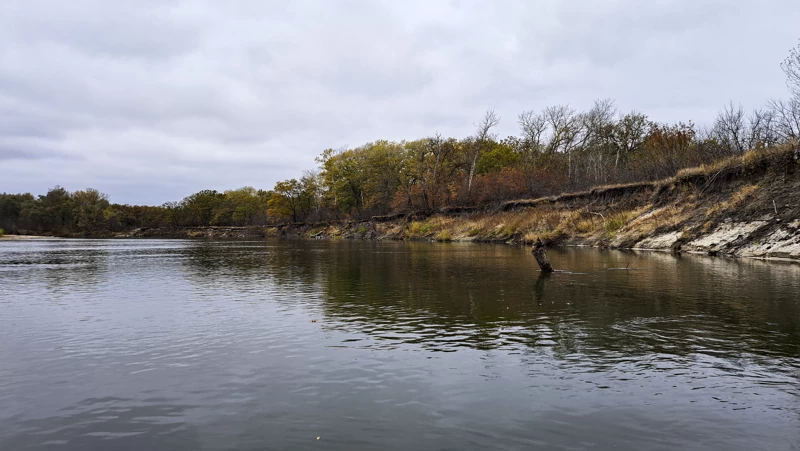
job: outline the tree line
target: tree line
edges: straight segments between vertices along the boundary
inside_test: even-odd
[[[12,233],[96,234],[140,227],[233,226],[354,219],[404,212],[433,213],[447,207],[486,207],[511,199],[544,196],[609,184],[656,180],[671,176],[681,169],[708,163],[753,149],[764,149],[800,140],[800,44],[782,64],[791,94],[786,100],[772,100],[763,107],[749,112],[732,103],[722,109],[711,126],[699,128],[691,122],[657,123],[639,111],[621,112],[610,99],[596,100],[588,110],[578,111],[566,104],[521,112],[516,118],[519,134],[499,139],[495,131],[502,118],[491,109],[476,123],[473,135],[461,138],[446,138],[438,134],[410,141],[377,140],[354,148],[326,149],[316,158],[317,168],[306,172],[302,177],[278,182],[270,191],[246,187],[229,191],[202,190],[179,201],[156,206],[134,206],[109,203],[108,196],[93,189],[70,192],[59,185],[40,196],[29,194],[0,194],[0,228]]]

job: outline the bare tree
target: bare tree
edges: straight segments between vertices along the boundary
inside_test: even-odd
[[[792,49],[787,57],[783,62],[781,66],[787,77],[787,85],[792,93],[793,93],[796,100],[800,100],[800,43],[798,46]]]
[[[732,151],[740,153],[747,150],[748,144],[745,139],[749,134],[745,120],[745,112],[741,105],[735,106],[732,102],[719,112],[714,124],[713,129],[714,136],[718,139],[720,143]]]
[[[775,128],[775,113],[770,109],[757,109],[752,112],[748,118],[748,129],[749,135],[747,139],[749,148],[756,148],[771,147],[777,144],[779,140]]]
[[[471,194],[472,183],[477,162],[482,152],[489,141],[493,140],[496,136],[491,132],[500,122],[500,117],[496,114],[494,110],[488,110],[484,116],[480,123],[476,124],[477,129],[474,143],[472,151],[470,167],[468,179],[468,194]]]
[[[756,109],[750,115],[746,115],[741,105],[735,106],[731,103],[719,113],[711,130],[710,136],[714,138],[729,150],[741,153],[749,149],[769,147],[774,146],[782,140],[780,128],[782,119],[781,112],[786,110],[784,102],[772,102],[768,109]],[[788,127],[791,133],[792,126]]]
[[[522,138],[518,148],[522,160],[526,186],[529,193],[533,192],[536,184],[534,180],[534,176],[537,160],[541,153],[544,147],[544,142],[549,126],[545,116],[532,110],[522,112],[518,117],[518,123],[520,127]]]
[[[605,145],[609,140],[614,121],[617,111],[614,100],[609,99],[601,99],[595,101],[591,109],[587,112],[580,115],[582,132],[582,136],[580,142],[580,146],[585,146],[596,147]]]
[[[548,124],[551,133],[549,142],[547,145],[547,152],[562,152],[567,154],[568,158],[568,179],[572,182],[572,152],[577,143],[577,139],[581,130],[581,118],[576,114],[575,110],[566,105],[559,105],[545,108],[543,114]]]
[[[543,144],[543,140],[548,129],[549,125],[545,116],[532,110],[521,113],[518,117],[518,121],[522,134],[524,144],[527,150],[537,151],[541,149]]]
[[[566,105],[558,105],[545,108],[543,114],[547,122],[551,133],[547,148],[548,152],[568,152],[571,148],[575,146],[577,138],[580,132],[580,119],[575,110]]]
[[[793,98],[787,101],[779,100],[777,101],[773,100],[768,104],[773,116],[771,125],[776,138],[780,142],[784,142],[793,139],[800,139],[800,99]]]
[[[612,99],[601,99],[595,101],[591,109],[586,112],[579,114],[579,132],[577,147],[581,152],[586,173],[592,175],[595,182],[606,182],[609,174],[607,161],[610,148],[615,115],[617,110]]]

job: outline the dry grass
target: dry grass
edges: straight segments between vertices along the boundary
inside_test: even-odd
[[[445,231],[450,235],[457,228],[461,226],[460,218],[456,218],[440,216],[434,216],[421,221],[413,221],[408,224],[403,234],[404,237],[410,239],[436,239],[441,233]]]
[[[659,229],[669,229],[674,228],[689,218],[692,210],[696,204],[686,201],[678,205],[671,204],[661,208],[651,209],[649,206],[634,212],[634,217],[628,225],[628,228],[635,229],[639,234],[649,235]]]
[[[505,212],[493,215],[482,215],[462,220],[464,224],[456,225],[452,230],[454,239],[470,239],[495,241],[500,240],[511,240],[531,243],[537,238],[551,242],[558,241],[566,236],[597,231],[599,222],[583,209],[575,210],[568,210],[548,205],[539,208]]]
[[[676,181],[680,181],[689,180],[700,176],[705,177],[712,177],[717,174],[725,171],[736,172],[744,170],[752,170],[760,166],[783,158],[790,157],[794,152],[794,147],[790,144],[783,146],[779,146],[766,149],[753,149],[738,155],[709,164],[696,167],[679,170],[674,179]]]
[[[749,184],[742,187],[732,194],[729,200],[717,203],[707,210],[705,214],[705,218],[708,219],[714,218],[722,213],[726,213],[740,206],[759,189],[759,186],[755,184]]]
[[[732,195],[731,200],[731,204],[734,206],[738,206],[750,197],[754,193],[760,188],[758,184],[750,184],[744,186],[738,190]]]
[[[597,226],[596,224],[597,220],[593,218],[589,218],[582,220],[578,221],[575,225],[575,230],[580,233],[583,234],[596,230]]]
[[[709,165],[702,165],[695,167],[682,169],[678,171],[675,177],[677,181],[687,180],[695,178],[699,176],[710,176],[729,166],[730,164],[730,160],[722,160]],[[672,180],[668,180],[670,183]]]
[[[736,174],[760,174],[762,170],[769,170],[773,161],[778,169],[786,156],[790,162],[793,150],[782,148],[753,151],[712,164],[681,170],[675,177],[656,182],[610,185],[596,188],[592,190],[553,197],[507,202],[500,213],[475,213],[465,216],[434,216],[422,221],[413,221],[396,235],[410,239],[422,239],[444,241],[510,241],[531,243],[538,238],[551,243],[570,237],[591,241],[608,240],[619,242],[670,230],[677,230],[697,219],[696,211],[706,209],[705,220],[695,225],[706,231],[713,227],[721,213],[732,211],[748,201],[758,192],[760,186],[753,184],[741,186],[724,202],[715,201],[718,196],[708,197],[708,188],[712,182],[729,183]],[[667,191],[676,195],[665,198],[659,194]]]
[[[642,191],[651,190],[657,187],[660,182],[638,182],[619,184],[602,185],[589,190],[567,193],[563,193],[557,196],[550,196],[533,199],[523,199],[508,201],[501,206],[501,211],[507,211],[524,208],[538,207],[559,202],[569,201],[607,195],[618,195]]]
[[[640,182],[599,186],[589,190],[533,199],[524,199],[509,201],[502,205],[501,210],[508,211],[529,208],[542,209],[559,202],[564,202],[592,198],[599,196],[616,196],[653,190],[659,193],[673,187],[682,187],[683,192],[692,202],[703,191],[694,184],[699,183],[710,184],[721,175],[728,173],[732,174],[752,171],[790,160],[794,154],[796,144],[791,144],[765,149],[756,149],[709,164],[679,170],[675,176],[654,182]]]

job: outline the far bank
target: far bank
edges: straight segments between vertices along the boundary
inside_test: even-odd
[[[113,236],[121,237],[219,238],[274,237],[302,239],[349,239],[449,241],[529,244],[539,238],[549,245],[582,245],[621,249],[647,249],[742,257],[800,259],[800,152],[796,149],[750,152],[717,164],[682,171],[672,178],[656,182],[601,187],[593,190],[537,199],[511,201],[489,210],[454,208],[428,215],[419,213],[374,217],[369,220],[315,223],[295,223],[261,227],[210,227],[137,229]]]

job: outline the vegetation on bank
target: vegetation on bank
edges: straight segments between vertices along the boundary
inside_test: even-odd
[[[440,213],[427,216],[418,214],[375,218],[365,221],[354,221],[292,224],[264,229],[266,234],[285,237],[386,239],[442,242],[455,241],[497,242],[513,244],[530,244],[539,238],[549,245],[561,243],[617,248],[645,248],[744,256],[800,259],[800,202],[796,193],[800,192],[800,148],[794,143],[765,150],[752,151],[712,164],[682,171],[676,176],[658,181],[605,186],[590,190],[506,203],[491,210]]]
[[[612,100],[598,100],[588,111],[577,111],[565,104],[522,112],[517,118],[520,134],[500,139],[494,132],[501,119],[491,110],[477,123],[474,135],[458,139],[435,135],[420,139],[400,142],[380,140],[350,149],[327,149],[317,158],[318,168],[297,179],[277,182],[271,191],[248,187],[222,192],[205,189],[178,201],[156,206],[134,206],[111,203],[106,195],[92,188],[71,192],[58,185],[44,195],[20,194],[0,194],[0,226],[10,232],[67,235],[94,235],[145,227],[266,225],[280,223],[358,220],[401,213],[420,213],[423,217],[445,209],[509,210],[528,205],[538,205],[552,196],[567,192],[579,197],[581,192],[649,187],[670,176],[679,179],[715,175],[737,158],[758,159],[774,150],[796,145],[800,132],[800,46],[796,47],[783,64],[792,96],[787,100],[773,100],[763,108],[748,113],[733,103],[722,109],[711,127],[700,129],[691,122],[656,123],[640,112],[619,112]],[[552,217],[540,217],[498,222],[488,219],[456,233],[440,224],[427,223],[408,231],[409,238],[433,234],[444,242],[463,232],[468,236],[495,236],[498,240],[524,229],[567,233],[600,227],[609,235],[616,233],[628,218],[593,214],[564,218],[554,213]]]
[[[605,186],[593,190],[535,199],[510,202],[495,211],[453,216],[437,215],[422,219],[409,221],[402,233],[402,238],[441,241],[489,241],[531,243],[539,238],[548,243],[570,240],[590,244],[625,246],[660,233],[678,230],[686,240],[709,232],[726,220],[763,221],[765,216],[791,220],[800,218],[800,206],[794,197],[800,186],[800,150],[795,145],[780,146],[766,151],[752,151],[709,165],[683,170],[675,176],[658,182]]]

